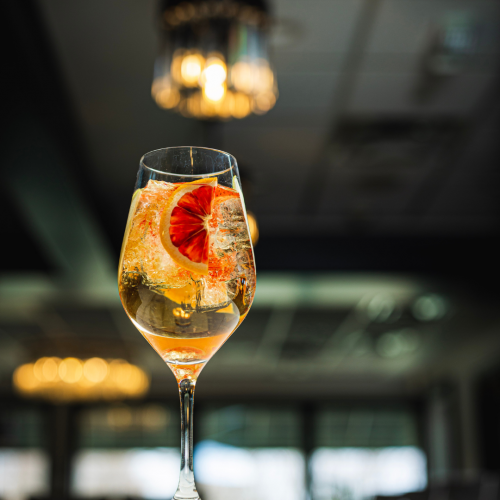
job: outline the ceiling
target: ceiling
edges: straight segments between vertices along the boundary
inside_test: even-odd
[[[272,1],[275,24],[273,52],[281,95],[275,108],[265,116],[232,121],[223,126],[221,145],[238,159],[255,186],[249,203],[258,217],[263,233],[303,235],[304,230],[321,236],[342,234],[360,219],[370,233],[409,234],[466,234],[496,230],[499,214],[495,158],[485,136],[497,132],[499,104],[494,89],[500,45],[500,7],[496,1],[349,0]],[[158,44],[155,22],[156,0],[84,1],[69,2],[42,0],[37,1],[70,96],[88,154],[88,165],[96,196],[104,200],[114,193],[107,210],[113,223],[124,218],[139,158],[146,152],[160,147],[204,143],[202,126],[195,121],[158,109],[150,96],[151,75]],[[468,16],[479,30],[473,52],[459,73],[438,83],[424,102],[416,98],[416,88],[422,76],[422,59],[429,46],[433,30],[453,15]],[[378,125],[382,122],[419,124],[431,137],[415,145],[414,135],[396,139],[390,135],[378,137],[384,151],[366,151],[365,158],[376,153],[378,162],[355,161],[352,156],[367,144],[345,145],[337,136],[345,120]],[[433,136],[428,128],[445,120],[448,126]],[[438,185],[427,197],[425,192],[429,183]]]
[[[110,352],[136,360],[153,372],[154,390],[162,394],[166,369],[158,356],[145,344],[124,315],[116,295],[115,268],[139,160],[144,152],[167,146],[196,144],[223,148],[237,157],[247,183],[247,204],[257,217],[262,235],[256,250],[259,285],[254,311],[203,374],[208,392],[272,393],[277,384],[285,392],[327,389],[332,393],[407,394],[417,391],[432,378],[455,372],[458,360],[473,371],[499,357],[497,287],[492,275],[497,260],[500,213],[498,63],[500,47],[500,6],[497,1],[391,0],[275,0],[271,6],[274,21],[272,44],[280,95],[275,108],[267,114],[224,123],[218,129],[157,108],[149,93],[158,40],[155,25],[156,0],[30,0],[22,3],[9,1],[7,30],[12,44],[6,58],[6,132],[2,137],[3,159],[0,210],[10,245],[4,246],[0,266],[0,386],[7,392],[13,367],[43,352],[67,351],[69,344],[81,352]],[[451,16],[465,16],[478,32],[474,48],[456,74],[429,80],[422,71],[422,60],[432,44],[434,31]],[[412,309],[419,298],[430,294],[445,300],[447,313],[430,320],[417,319]],[[383,347],[395,333],[407,332],[420,347],[392,358]],[[375,296],[392,302],[397,315],[381,320],[361,314]]]

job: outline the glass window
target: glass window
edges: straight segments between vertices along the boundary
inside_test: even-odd
[[[333,498],[355,500],[369,498],[379,495],[395,495],[424,490],[427,484],[426,461],[425,455],[418,447],[392,447],[375,449],[357,448],[320,448],[314,451],[310,460],[310,465],[312,476],[312,492],[314,500],[329,500]]]
[[[301,447],[301,422],[300,415],[296,408],[292,406],[277,407],[269,406],[232,405],[221,407],[201,408],[196,414],[199,424],[197,431],[197,437],[203,440],[207,439],[230,445],[249,448],[260,447]]]
[[[317,446],[340,447],[363,447],[372,448],[396,446],[418,446],[417,426],[414,413],[408,409],[397,408],[393,409],[377,408],[323,408],[318,412],[315,429]]]
[[[132,496],[153,499],[160,499],[171,498],[176,490],[180,464],[180,454],[178,449],[172,448],[158,448],[154,449],[106,450],[105,449],[91,450],[80,450],[75,456],[72,485],[73,495],[77,497]]]
[[[31,496],[43,496],[49,493],[50,472],[49,456],[46,450],[46,433],[43,424],[44,420],[41,411],[37,408],[3,407],[0,413],[0,498],[7,500],[23,500]]]
[[[233,405],[218,407],[201,407],[196,416],[198,423],[197,436],[202,439],[195,448],[195,473],[201,497],[205,500],[232,500],[236,498],[243,500],[303,500],[305,496],[305,458],[301,449],[301,422],[299,410],[292,406]]]
[[[16,449],[0,448],[0,498],[7,500],[23,500],[32,496],[44,496],[48,494],[49,490],[49,461],[47,453],[39,449]]]
[[[42,413],[38,408],[5,407],[0,412],[0,447],[13,448],[43,448],[47,446],[46,438],[48,434],[44,426],[44,421]]]
[[[339,409],[323,408],[317,415],[315,430],[316,448],[312,454],[309,462],[312,484],[312,495],[315,500],[329,500],[333,498],[355,500],[360,500],[378,495],[394,495],[423,490],[427,484],[426,456],[418,445],[417,424],[414,412],[407,409],[373,409],[347,408]]]
[[[79,449],[75,456],[72,477],[72,494],[77,497],[130,496],[155,499],[160,498],[171,498],[175,492],[180,468],[180,420],[178,408],[157,404],[150,404],[135,406],[122,403],[86,409],[80,413],[78,420]]]
[[[289,448],[242,448],[207,440],[198,444],[195,449],[195,474],[200,495],[204,500],[232,500],[236,498],[240,500],[303,500],[305,496],[305,462],[303,453],[297,449]]]
[[[86,409],[79,415],[78,424],[79,448],[113,448],[180,447],[180,421],[179,410],[158,404],[151,404],[139,406],[132,406],[124,404],[117,404],[108,406]]]

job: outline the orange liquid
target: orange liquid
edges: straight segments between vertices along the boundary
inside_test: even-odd
[[[222,345],[229,338],[230,334],[223,334],[210,337],[186,339],[177,339],[142,333],[150,344],[170,366],[176,377],[181,379],[188,378],[196,378],[199,374],[206,363],[212,356]],[[181,362],[191,358],[201,362],[192,361],[191,363]],[[178,359],[180,362],[172,362],[174,358]]]
[[[173,294],[166,291],[164,296],[144,285],[141,275],[137,275],[135,280],[122,280],[119,289],[122,302],[127,313],[134,324],[150,344],[169,365],[176,376],[181,375],[185,378],[196,378],[205,364],[222,345],[238,326],[242,315],[238,306],[242,294],[237,294],[233,300],[226,302],[222,308],[191,309],[171,299]],[[179,291],[173,296],[179,301]]]
[[[253,256],[238,193],[225,187],[215,199],[213,216],[209,224],[212,229],[208,276],[195,275],[173,262],[162,245],[158,232],[162,209],[171,191],[171,184],[150,181],[147,187],[137,195],[129,218],[120,264],[119,277],[119,293],[125,310],[136,327],[172,370],[178,381],[187,378],[196,379],[203,367],[234,331],[246,315],[252,302],[255,285],[255,273],[253,265]]]

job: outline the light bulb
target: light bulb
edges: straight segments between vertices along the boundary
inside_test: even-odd
[[[226,71],[224,66],[219,62],[209,65],[204,71],[204,76],[207,83],[218,83],[220,84],[224,82],[226,78]]]
[[[196,87],[198,84],[204,62],[203,56],[196,52],[185,55],[184,57],[183,57],[180,70],[181,74],[181,80],[183,84],[187,87]]]
[[[213,56],[208,58],[204,69],[201,77],[201,81],[202,85],[211,84],[215,84],[222,85],[225,81],[227,77],[227,71],[226,66],[224,62],[219,56]]]
[[[60,364],[58,370],[60,378],[65,382],[71,384],[79,381],[82,376],[83,372],[83,368],[81,360],[74,358],[70,357],[64,359]]]
[[[84,362],[83,371],[84,375],[90,382],[97,383],[102,382],[105,378],[108,371],[108,367],[106,361],[100,358],[95,357],[90,359],[89,359]]]
[[[225,93],[225,87],[223,84],[216,82],[215,83],[211,82],[207,82],[204,87],[203,91],[206,98],[211,101],[218,102],[224,97]]]

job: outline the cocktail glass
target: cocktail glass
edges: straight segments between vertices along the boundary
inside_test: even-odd
[[[130,320],[171,369],[178,383],[181,409],[181,467],[179,483],[174,500],[200,499],[195,484],[193,470],[193,408],[195,384],[203,367],[241,323],[249,311],[255,291],[255,265],[236,159],[228,153],[200,147],[171,147],[150,152],[141,159],[121,252],[118,276],[120,298]]]

